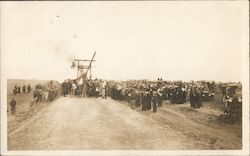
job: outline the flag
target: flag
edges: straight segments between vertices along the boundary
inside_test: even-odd
[[[75,68],[75,62],[72,62],[71,69]]]

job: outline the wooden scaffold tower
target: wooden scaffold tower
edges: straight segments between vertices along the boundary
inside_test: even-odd
[[[72,61],[72,65],[71,67],[72,69],[76,67],[77,69],[77,77],[75,78],[80,79],[78,78],[88,79],[88,71],[89,73],[89,77],[90,81],[92,79],[92,75],[91,71],[92,67],[92,63],[96,61],[95,59],[94,61],[94,58],[96,54],[96,52],[94,52],[94,53],[91,60],[78,59],[74,59],[73,63]]]

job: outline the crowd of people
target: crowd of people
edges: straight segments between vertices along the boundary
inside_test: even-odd
[[[22,93],[23,94],[29,93],[27,94],[31,93],[31,91],[32,89],[30,84],[25,85],[27,84],[22,85],[24,86],[19,86],[15,85],[13,90],[13,94],[15,95],[20,94]]]
[[[23,86],[17,85],[14,86],[13,91],[13,95],[15,96],[17,95],[30,94],[32,90],[32,88],[30,84],[23,84]],[[15,98],[13,97],[10,102],[10,110],[12,115],[15,115],[16,111],[16,107],[17,103]]]
[[[240,82],[235,84],[231,83],[218,83],[206,81],[194,81],[188,82],[172,81],[164,81],[160,80],[156,81],[149,81],[143,80],[141,81],[108,81],[108,88],[109,93],[108,94],[112,99],[117,100],[126,100],[130,103],[131,107],[141,107],[141,111],[150,111],[153,107],[153,112],[157,112],[157,107],[161,107],[164,100],[169,100],[171,104],[182,104],[189,100],[191,108],[195,108],[194,109],[202,107],[202,101],[213,100],[215,93],[215,89],[221,90],[224,97],[225,110],[220,119],[221,121],[232,124],[236,122],[241,121],[242,115],[242,97],[241,93],[242,91]]]
[[[70,79],[66,79],[62,84],[62,93],[65,98],[66,96],[73,97],[97,97],[102,96],[103,98],[107,98],[107,86],[106,81],[102,80],[94,79],[96,80],[82,79],[76,79],[72,80]]]
[[[190,107],[196,109],[202,107],[202,102],[208,99],[213,98],[215,91],[216,87],[221,89],[223,94],[226,98],[226,104],[224,114],[224,121],[230,120],[230,121],[238,119],[242,112],[241,102],[235,100],[240,98],[234,97],[235,88],[232,93],[232,88],[228,87],[227,88],[228,84],[219,84],[212,81],[192,81],[188,82],[176,81],[162,81],[162,79],[158,79],[157,81],[139,80],[118,81],[97,79],[93,80],[80,78],[72,80],[70,79],[65,80],[61,85],[59,83],[52,81],[42,85],[40,84],[35,85],[33,93],[33,104],[38,102],[47,101],[51,101],[55,99],[61,92],[64,97],[81,97],[85,98],[90,97],[101,97],[105,100],[108,96],[115,100],[120,100],[127,101],[132,109],[139,107],[143,111],[150,111],[157,112],[157,108],[162,106],[164,100],[169,100],[171,104],[185,104],[189,99],[190,103]],[[22,93],[30,93],[32,89],[31,84],[23,85],[22,89]],[[15,86],[13,91],[14,95],[20,93],[21,87],[19,86]],[[15,109],[16,105],[15,99],[12,99],[10,103],[13,110],[12,113],[15,113]],[[241,85],[240,83],[236,85]]]
[[[42,85],[40,83],[36,85],[35,84],[35,89],[33,93],[33,97],[36,102],[44,102],[53,101],[56,97],[60,95],[60,92],[61,88],[59,83],[55,81],[50,81]]]
[[[104,98],[110,97],[115,100],[126,100],[130,103],[132,108],[141,106],[142,111],[146,111],[151,110],[151,107],[153,107],[153,112],[157,112],[157,107],[161,107],[163,100],[169,100],[173,104],[181,104],[185,103],[187,99],[188,94],[192,108],[200,108],[202,101],[202,91],[209,89],[213,93],[214,86],[214,82],[189,82],[173,81],[175,82],[167,81],[162,81],[162,79],[158,79],[158,81],[137,80],[131,81],[109,81],[94,79],[96,80],[82,79],[69,79],[65,80],[62,84],[62,93],[65,98],[66,96],[73,97],[73,96],[80,97],[97,97],[101,96]]]
[[[59,94],[60,96],[60,89],[61,91],[60,85],[58,82],[54,81],[48,81],[47,83],[41,84],[40,83],[35,85],[33,88],[32,87],[30,84],[26,85],[24,84],[22,87],[22,92],[21,92],[21,87],[16,85],[14,86],[13,93],[14,97],[11,99],[10,104],[11,114],[14,115],[15,115],[17,102],[15,98],[16,95],[22,93],[23,94],[21,95],[32,93],[32,91],[33,89],[33,97],[30,103],[30,107],[33,109],[36,103],[37,104],[39,102],[44,102],[53,101]]]
[[[192,108],[200,108],[202,101],[201,95],[202,97],[202,91],[206,88],[211,87],[211,91],[213,89],[211,84],[214,84],[214,82],[210,83],[211,82],[190,82],[172,81],[174,82],[168,81],[163,81],[159,78],[158,81],[149,81],[145,80],[137,81],[110,81],[109,84],[110,91],[109,94],[113,100],[128,100],[128,102],[134,101],[134,107],[141,107],[142,111],[146,111],[151,110],[151,106],[153,108],[153,112],[157,112],[157,107],[162,107],[162,100],[169,100],[173,104],[184,104],[187,100],[187,96],[189,95],[190,102]]]
[[[202,91],[209,89],[213,93],[214,86],[214,82],[202,82],[204,81],[196,82],[166,81],[162,81],[162,79],[158,79],[158,81],[137,80],[125,81],[109,81],[97,79],[93,80],[79,78],[73,80],[69,79],[65,80],[62,84],[62,93],[64,97],[97,97],[102,96],[105,100],[109,96],[115,100],[126,100],[132,106],[130,108],[141,107],[142,111],[148,111],[153,109],[153,113],[157,111],[157,107],[161,107],[164,100],[169,100],[173,104],[181,104],[186,103],[188,95],[192,108],[200,108],[202,105]]]

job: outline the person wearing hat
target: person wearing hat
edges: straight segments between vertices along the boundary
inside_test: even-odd
[[[153,111],[154,113],[157,112],[157,104],[158,102],[157,93],[158,92],[154,91],[152,93],[152,97]]]
[[[200,108],[202,105],[201,93],[200,89],[197,88],[197,92],[196,90],[197,94],[197,100],[196,98],[197,102],[196,100],[197,106],[196,104],[197,107],[195,108]]]
[[[192,108],[196,108],[197,94],[196,89],[195,88],[191,88],[190,95],[190,103]]]
[[[68,92],[68,87],[66,79],[62,84],[62,89],[63,95],[65,98]]]
[[[158,89],[157,91],[158,105],[160,108],[162,106],[163,98],[163,90],[162,89]]]
[[[14,115],[15,115],[16,109],[16,101],[13,97],[12,100],[10,102],[11,110],[11,114]]]
[[[147,101],[146,96],[146,91],[143,91],[142,94],[142,104],[141,102],[142,106],[142,111],[146,111],[147,107],[146,102]]]
[[[24,84],[22,88],[22,91],[24,95],[26,92],[26,85]]]

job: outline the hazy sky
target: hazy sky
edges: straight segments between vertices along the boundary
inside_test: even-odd
[[[4,58],[4,63],[7,73],[7,78],[42,79],[55,79],[61,81],[67,78],[74,78],[77,71],[70,68],[72,60],[76,58],[86,59],[90,59],[96,50],[96,64],[94,62],[93,77],[111,79],[156,79],[160,77],[171,80],[206,80],[241,81],[242,40],[243,28],[245,28],[242,24],[246,16],[242,16],[246,9],[247,3],[229,2],[201,2],[197,1],[191,2],[173,2],[169,1],[163,2],[53,2],[37,2],[5,2],[1,3],[1,40],[2,47],[1,51]]]

